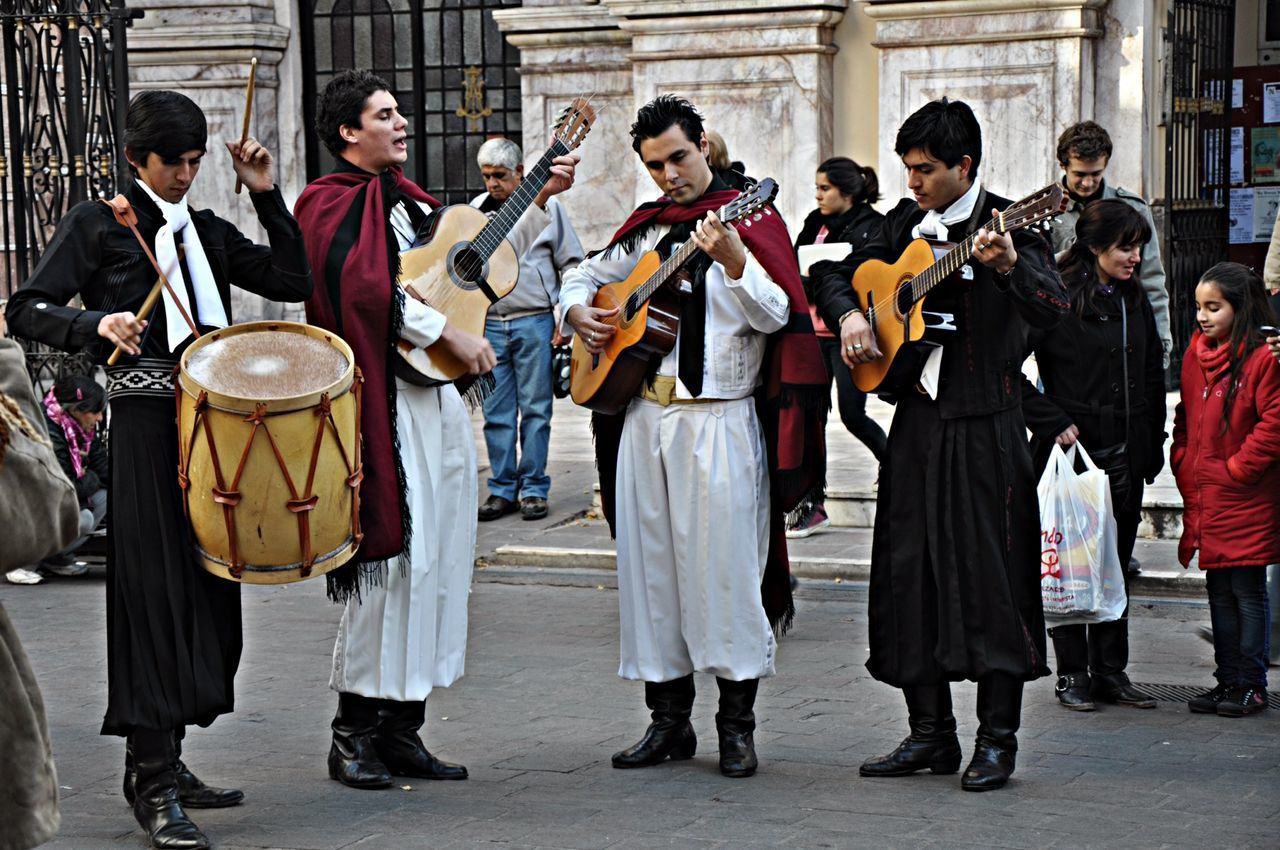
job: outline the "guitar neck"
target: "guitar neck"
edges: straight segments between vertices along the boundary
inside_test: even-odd
[[[552,162],[556,157],[567,154],[569,150],[559,139],[555,139],[551,146],[528,172],[512,194],[502,205],[494,216],[472,241],[473,248],[486,259],[491,257],[550,179]]]
[[[932,289],[958,271],[971,257],[977,232],[967,237],[911,281],[912,303],[916,303],[923,299]],[[1007,232],[999,218],[992,218],[981,227],[991,232],[1003,233]]]
[[[700,251],[695,242],[690,238],[680,245],[636,291],[633,296],[638,299],[639,303],[644,303],[684,265]]]

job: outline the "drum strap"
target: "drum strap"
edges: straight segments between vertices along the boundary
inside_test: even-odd
[[[194,337],[199,338],[201,333],[177,296],[149,247],[137,228],[137,215],[125,195],[118,195],[111,200],[99,199],[111,209],[116,220],[120,224],[129,228],[158,275],[158,283],[168,291],[173,302],[190,328]],[[146,317],[145,312],[136,318],[142,319]]]

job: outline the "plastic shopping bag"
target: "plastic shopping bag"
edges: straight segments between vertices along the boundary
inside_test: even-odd
[[[1041,589],[1045,617],[1049,626],[1113,621],[1121,616],[1127,604],[1122,571],[1117,552],[1117,533],[1107,474],[1095,465],[1079,441],[1065,452],[1056,443],[1038,486],[1042,536]],[[1077,454],[1085,471],[1076,473]]]

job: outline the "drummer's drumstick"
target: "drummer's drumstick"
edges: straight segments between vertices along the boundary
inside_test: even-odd
[[[162,278],[158,278],[135,317],[140,321],[146,320],[158,301],[163,291],[166,281]],[[115,366],[122,355],[127,352],[119,344],[107,360],[107,366]],[[184,246],[179,245],[178,250],[180,260],[185,257]]]
[[[240,144],[243,148],[249,137],[257,65],[258,61],[255,56],[251,60],[246,95],[246,99]],[[241,194],[242,183],[238,176],[235,183],[235,194]]]

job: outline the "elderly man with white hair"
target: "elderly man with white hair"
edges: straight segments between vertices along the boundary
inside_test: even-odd
[[[519,510],[524,520],[533,521],[547,517],[550,479],[546,472],[552,405],[551,347],[556,325],[553,313],[559,298],[560,276],[583,260],[583,248],[562,205],[552,196],[543,208],[549,222],[521,257],[518,283],[513,291],[490,307],[484,329],[498,362],[492,373],[497,385],[484,402],[484,434],[491,471],[488,483],[489,497],[478,509],[478,520],[494,520]],[[476,156],[487,191],[473,199],[471,205],[492,216],[511,195],[524,177],[521,148],[506,138],[495,138],[483,143]]]

